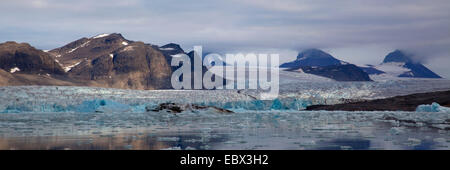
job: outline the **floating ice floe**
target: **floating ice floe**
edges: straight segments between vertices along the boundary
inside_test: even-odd
[[[434,102],[430,105],[420,105],[416,108],[416,112],[441,112],[450,113],[450,108],[441,106],[438,103]]]

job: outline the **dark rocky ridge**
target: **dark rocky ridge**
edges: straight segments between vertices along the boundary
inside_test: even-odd
[[[425,104],[430,104],[436,102],[443,106],[450,107],[450,91],[439,91],[441,92],[420,93],[402,96],[398,96],[384,99],[380,99],[367,101],[354,102],[341,104],[331,105],[316,105],[310,106],[305,110],[325,110],[334,111],[338,110],[345,111],[415,111],[418,105]]]
[[[363,71],[358,67],[355,65],[351,64],[347,64],[345,65],[332,65],[328,66],[318,67],[302,66],[304,67],[289,69],[292,70],[296,70],[301,69],[303,72],[316,75],[333,79],[339,81],[372,81],[368,75],[368,74]]]
[[[8,72],[12,69],[18,67],[16,68],[20,69],[13,73],[17,73],[40,74],[54,74],[61,75],[66,74],[62,68],[49,54],[35,48],[26,43],[7,42],[0,44],[0,68]]]

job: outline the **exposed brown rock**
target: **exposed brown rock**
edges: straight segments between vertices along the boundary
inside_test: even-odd
[[[141,42],[134,42],[130,44],[113,51],[106,55],[101,55],[96,58],[83,60],[80,64],[76,66],[69,71],[69,75],[78,79],[91,80],[102,83],[107,87],[133,89],[158,89],[171,88],[170,80],[171,70],[163,54],[150,45],[145,44]]]
[[[165,57],[157,47],[152,45],[127,40],[120,34],[104,34],[106,35],[89,38],[83,38],[56,49],[46,52],[36,49],[25,43],[20,44],[13,42],[9,42],[0,44],[0,69],[3,69],[0,75],[1,85],[59,85],[92,86],[142,90],[149,89],[166,89],[171,88],[170,79],[172,71]]]
[[[35,48],[26,43],[7,42],[0,44],[0,68],[8,72],[13,72],[13,74],[19,73],[38,74],[56,74],[60,75],[65,74],[62,68],[49,54]]]
[[[63,47],[57,48],[48,52],[51,54],[64,66],[72,65],[79,62],[86,60],[93,60],[101,56],[106,56],[116,50],[127,45],[124,45],[132,42],[125,39],[121,34],[114,33],[106,36],[101,37],[97,38],[96,37],[88,38],[82,38],[63,46]]]

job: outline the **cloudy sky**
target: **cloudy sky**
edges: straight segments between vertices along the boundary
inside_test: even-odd
[[[357,64],[376,64],[381,62],[386,54],[396,49],[402,49],[416,54],[417,58],[438,74],[450,79],[450,6],[450,2],[446,0],[284,0],[229,0],[225,1],[213,0],[102,0],[0,0],[0,42],[9,41],[27,42],[40,49],[52,49],[63,45],[82,37],[90,37],[102,33],[118,32],[128,39],[159,45],[174,42],[182,45],[185,50],[192,49],[193,45],[203,45],[205,51],[224,52],[251,52],[280,53],[282,62],[293,60],[299,51],[306,48],[320,48],[340,59]]]

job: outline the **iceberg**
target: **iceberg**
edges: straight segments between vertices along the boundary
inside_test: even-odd
[[[439,112],[450,113],[450,108],[441,106],[439,104],[435,102],[434,102],[430,105],[420,105],[416,108],[416,112]]]

